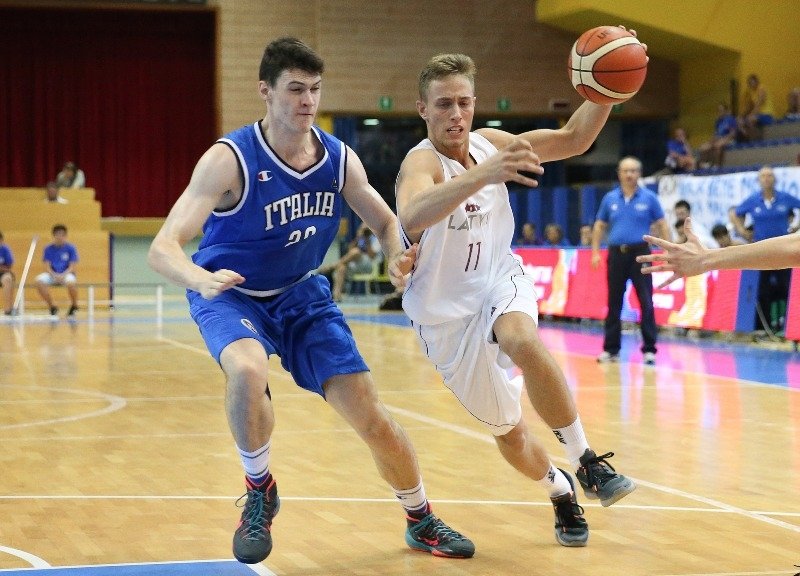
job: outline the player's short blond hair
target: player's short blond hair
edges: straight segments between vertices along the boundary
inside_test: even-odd
[[[474,78],[477,71],[474,61],[469,56],[462,54],[440,54],[431,58],[419,74],[419,96],[422,101],[426,100],[429,86],[432,81],[441,79],[451,75],[462,75],[467,77],[474,91]]]

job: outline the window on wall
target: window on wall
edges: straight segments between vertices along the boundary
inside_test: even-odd
[[[348,122],[337,123],[338,126],[347,126],[352,129],[347,129],[337,136],[345,140],[358,154],[364,165],[371,183],[394,210],[395,205],[394,190],[395,180],[401,163],[408,151],[425,138],[427,134],[425,125],[422,119],[416,116],[410,117],[360,117],[350,117]],[[539,128],[552,128],[556,123],[550,119],[508,118],[498,119],[490,117],[476,117],[473,123],[473,128],[494,127],[514,133],[518,133]],[[559,163],[552,163],[542,185],[557,185],[562,183],[563,169]]]

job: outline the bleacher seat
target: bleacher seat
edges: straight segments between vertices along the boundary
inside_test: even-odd
[[[778,138],[754,142],[738,143],[731,146],[726,149],[723,163],[724,167],[739,167],[749,165],[762,165],[766,164],[777,165],[795,164],[800,156],[800,136]]]

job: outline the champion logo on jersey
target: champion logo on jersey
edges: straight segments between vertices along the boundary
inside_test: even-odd
[[[270,180],[272,179],[272,175],[270,171],[266,170],[262,171],[260,171],[257,176],[259,181],[265,182]]]
[[[465,208],[466,213],[467,212],[479,212],[481,207],[477,204],[473,203],[468,203]]]

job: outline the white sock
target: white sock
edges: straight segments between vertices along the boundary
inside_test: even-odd
[[[240,457],[246,476],[257,486],[263,483],[269,474],[270,453],[271,439],[263,446],[252,452],[248,452],[243,450],[237,446]]]
[[[424,488],[421,479],[419,484],[413,488],[401,490],[393,489],[396,496],[407,513],[415,513],[420,514],[427,511],[428,504]]]
[[[577,470],[580,466],[580,458],[589,447],[579,416],[578,416],[574,422],[567,427],[555,429],[553,431],[558,440],[564,447],[568,458],[574,470]]]
[[[563,473],[558,469],[554,467],[551,463],[548,471],[543,478],[536,482],[545,489],[551,498],[557,497],[563,495],[572,491],[571,485]]]

